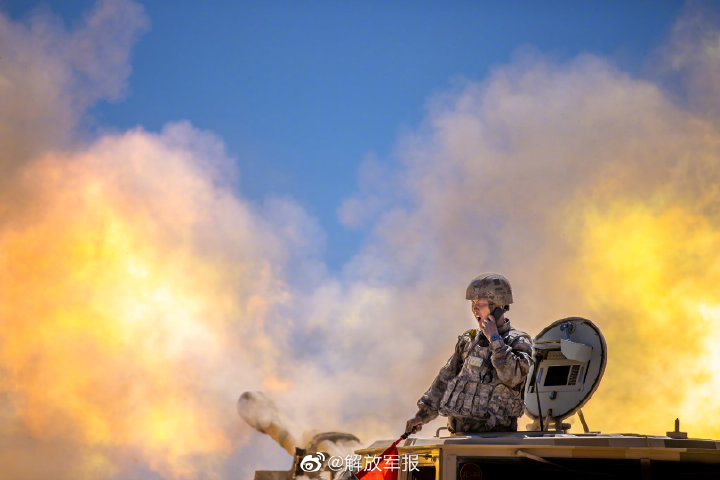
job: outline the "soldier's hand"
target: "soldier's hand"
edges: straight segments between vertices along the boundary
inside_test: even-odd
[[[492,315],[488,315],[484,320],[479,320],[479,326],[481,330],[485,335],[488,339],[493,335],[498,333],[495,319]]]
[[[423,422],[415,416],[407,421],[406,425],[406,429],[405,432],[411,434],[417,433],[421,430]]]

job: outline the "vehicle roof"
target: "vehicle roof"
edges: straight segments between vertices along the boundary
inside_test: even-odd
[[[641,435],[632,433],[614,434],[591,433],[581,434],[567,434],[551,432],[496,432],[462,435],[454,435],[445,437],[409,438],[398,444],[398,450],[408,452],[417,449],[425,450],[453,446],[500,446],[505,445],[535,447],[545,446],[580,447],[651,448],[670,448],[720,450],[720,441],[716,440],[691,438],[685,439],[677,439],[664,436]],[[364,449],[357,450],[357,454],[370,454],[380,452],[391,445],[392,440],[382,440],[374,442]]]

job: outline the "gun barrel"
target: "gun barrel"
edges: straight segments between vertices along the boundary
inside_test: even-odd
[[[289,454],[294,456],[299,445],[294,436],[289,432],[285,422],[283,422],[276,406],[270,399],[260,392],[244,392],[239,398],[237,404],[238,413],[248,424],[259,432],[267,434],[286,450]]]

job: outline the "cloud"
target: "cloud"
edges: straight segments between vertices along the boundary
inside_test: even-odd
[[[654,68],[666,78],[680,85],[680,97],[685,99],[687,106],[708,120],[716,121],[720,113],[720,86],[720,33],[717,28],[720,23],[720,15],[714,5],[710,2],[693,1],[688,4],[682,17],[675,23],[668,42],[659,48],[655,55],[657,64]]]
[[[69,147],[77,134],[76,127],[89,106],[102,99],[119,99],[123,93],[130,71],[129,56],[131,47],[140,33],[148,28],[148,21],[143,8],[137,3],[122,0],[118,1],[101,1],[86,15],[84,24],[68,32],[59,20],[44,10],[36,10],[21,22],[13,22],[0,12],[0,129],[0,142],[4,146],[0,159],[0,173],[4,179],[19,165],[45,150]]]
[[[382,210],[401,201],[396,194],[396,187],[399,181],[397,177],[398,173],[393,171],[379,160],[376,155],[370,154],[363,160],[358,171],[358,193],[345,199],[337,209],[338,218],[345,227],[356,229],[365,226],[375,218]]]

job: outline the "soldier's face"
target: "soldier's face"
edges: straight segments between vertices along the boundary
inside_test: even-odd
[[[485,319],[490,313],[489,302],[486,300],[481,299],[479,300],[471,300],[471,309],[475,317],[480,321]]]

